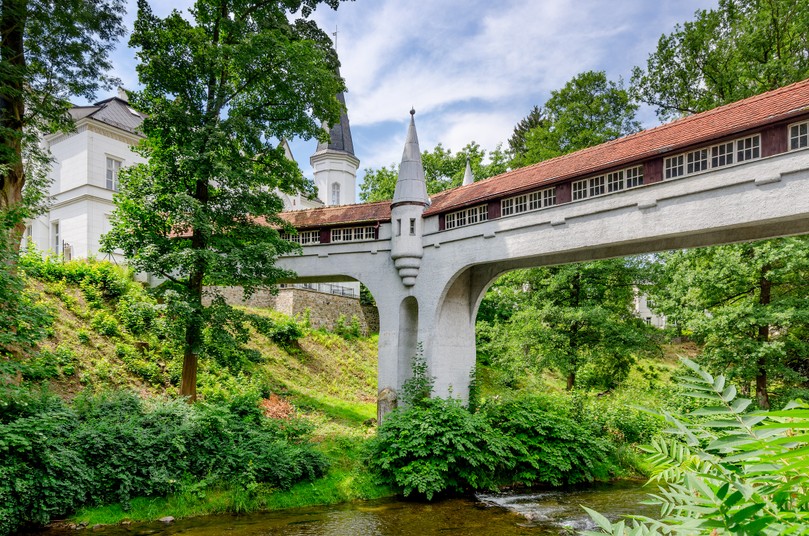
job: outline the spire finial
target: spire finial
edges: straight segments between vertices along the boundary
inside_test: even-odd
[[[411,106],[410,115],[413,116],[414,116],[416,112],[414,108],[412,107]]]
[[[474,183],[474,177],[471,168],[470,156],[467,154],[466,161],[466,165],[465,172],[462,184],[464,186]]]

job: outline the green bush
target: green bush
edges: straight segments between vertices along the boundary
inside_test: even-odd
[[[118,323],[114,316],[102,310],[97,312],[93,317],[90,324],[92,328],[102,335],[113,337],[119,335],[120,331]]]
[[[362,335],[362,331],[359,320],[356,316],[352,316],[351,322],[347,322],[345,315],[339,315],[334,328],[334,333],[346,340],[354,340],[360,338]]]
[[[370,445],[370,464],[380,475],[384,482],[398,489],[407,497],[414,492],[429,499],[444,491],[463,491],[469,489],[490,489],[496,486],[498,473],[509,468],[512,453],[503,434],[489,425],[481,414],[469,412],[458,400],[433,398],[388,414]]]
[[[507,437],[511,456],[509,464],[512,468],[505,477],[512,481],[530,485],[542,483],[556,486],[608,479],[614,467],[610,461],[613,451],[612,444],[597,436],[593,428],[579,422],[569,414],[558,400],[529,394],[506,401],[498,400],[484,404],[481,410],[492,427]]]
[[[64,515],[81,506],[121,502],[125,509],[132,497],[163,495],[176,491],[186,482],[195,482],[202,487],[226,483],[253,489],[260,483],[284,490],[300,480],[318,477],[326,471],[326,459],[305,442],[305,428],[290,422],[278,423],[264,417],[260,412],[236,410],[226,403],[190,405],[181,400],[145,402],[132,393],[116,392],[93,396],[78,396],[71,405],[43,392],[29,392],[21,388],[5,386],[0,391],[0,534],[8,534],[29,523],[44,524],[54,517]],[[236,406],[249,404],[245,399]]]

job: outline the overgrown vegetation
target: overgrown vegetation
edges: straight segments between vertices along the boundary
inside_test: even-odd
[[[12,354],[4,350],[0,364],[0,535],[26,523],[38,524],[80,509],[79,520],[105,523],[161,517],[300,506],[376,497],[392,492],[373,482],[362,461],[361,447],[369,428],[362,423],[374,416],[376,338],[346,340],[345,336],[309,329],[306,324],[273,312],[240,310],[241,332],[206,333],[209,357],[201,369],[200,403],[192,408],[176,397],[182,353],[173,342],[174,310],[132,279],[131,272],[103,261],[64,261],[32,253],[22,256],[17,276],[34,304],[46,313],[40,344]],[[317,487],[294,485],[318,477]]]
[[[603,532],[586,531],[586,534],[642,535],[653,534],[739,534],[760,535],[805,534],[809,518],[809,435],[805,434],[809,423],[809,405],[800,401],[790,403],[783,410],[748,412],[752,400],[738,397],[734,385],[726,385],[725,376],[713,377],[692,361],[684,360],[691,372],[679,379],[688,396],[710,404],[683,415],[662,413],[670,425],[668,438],[655,439],[647,449],[653,473],[652,481],[662,482],[658,492],[651,497],[661,505],[662,519],[655,520],[644,517],[613,523],[592,510],[588,510]]]
[[[247,401],[217,402],[189,405],[181,400],[144,400],[132,393],[120,391],[99,395],[83,395],[68,403],[45,390],[5,387],[0,394],[0,532],[7,535],[27,523],[42,524],[82,506],[119,503],[125,511],[134,497],[165,495],[188,489],[201,493],[215,485],[224,485],[249,493],[277,489],[287,489],[300,480],[311,480],[324,474],[327,466],[326,458],[303,441],[311,427],[299,420],[274,420],[264,417],[258,406]]]

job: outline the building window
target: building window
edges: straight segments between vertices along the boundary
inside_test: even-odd
[[[333,229],[331,231],[331,242],[352,242],[369,240],[373,240],[376,238],[375,233],[375,226],[362,226],[360,227],[356,227]],[[400,223],[401,220],[396,220]]]
[[[488,205],[480,205],[451,213],[448,213],[445,217],[445,229],[450,229],[454,228],[486,221],[488,220]]]
[[[53,246],[53,250],[56,255],[60,254],[61,250],[61,245],[60,226],[59,222],[54,222],[51,229],[52,231],[52,236],[53,240],[52,244]]]
[[[587,180],[580,180],[572,183],[572,197],[573,201],[583,199],[587,197]]]
[[[298,231],[298,234],[281,233],[281,238],[285,240],[297,243],[301,245],[305,245],[320,244],[320,230],[308,230],[306,231]]]
[[[609,173],[607,176],[607,182],[608,192],[612,192],[622,190],[624,187],[624,171],[616,171],[618,172]]]
[[[629,168],[625,170],[626,182],[626,188],[632,188],[640,186],[643,184],[643,166],[636,166],[638,167]]]
[[[117,192],[119,188],[119,174],[122,162],[119,160],[110,157],[106,157],[106,188]]]
[[[413,236],[416,234],[416,222],[415,218],[411,218],[410,221],[410,235]]]
[[[733,162],[733,141],[715,146],[711,148],[711,167],[719,167],[732,164]]]
[[[605,176],[601,176],[590,179],[590,197],[601,195],[605,193]]]
[[[401,219],[397,219],[397,227],[396,236],[401,236]]]
[[[742,139],[736,141],[736,161],[741,162],[753,159],[756,159],[760,157],[760,135],[755,135],[750,137]]]
[[[556,197],[555,188],[548,188],[536,191],[504,199],[501,202],[501,215],[506,216],[536,210],[547,207],[552,206],[556,204]]]
[[[699,172],[708,169],[708,149],[699,149],[699,150],[690,152],[686,155],[687,165],[686,172],[689,174]]]
[[[684,161],[683,155],[677,155],[677,156],[666,158],[664,161],[665,177],[666,179],[678,177],[684,174]]]
[[[790,126],[790,150],[800,149],[809,146],[809,121]]]
[[[331,187],[331,205],[340,205],[340,183],[333,183]]]

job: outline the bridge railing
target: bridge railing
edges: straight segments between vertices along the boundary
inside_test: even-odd
[[[295,288],[311,290],[318,292],[354,298],[358,297],[354,289],[355,288],[347,287],[342,285],[330,283],[288,283],[286,284],[280,284],[278,288]]]

